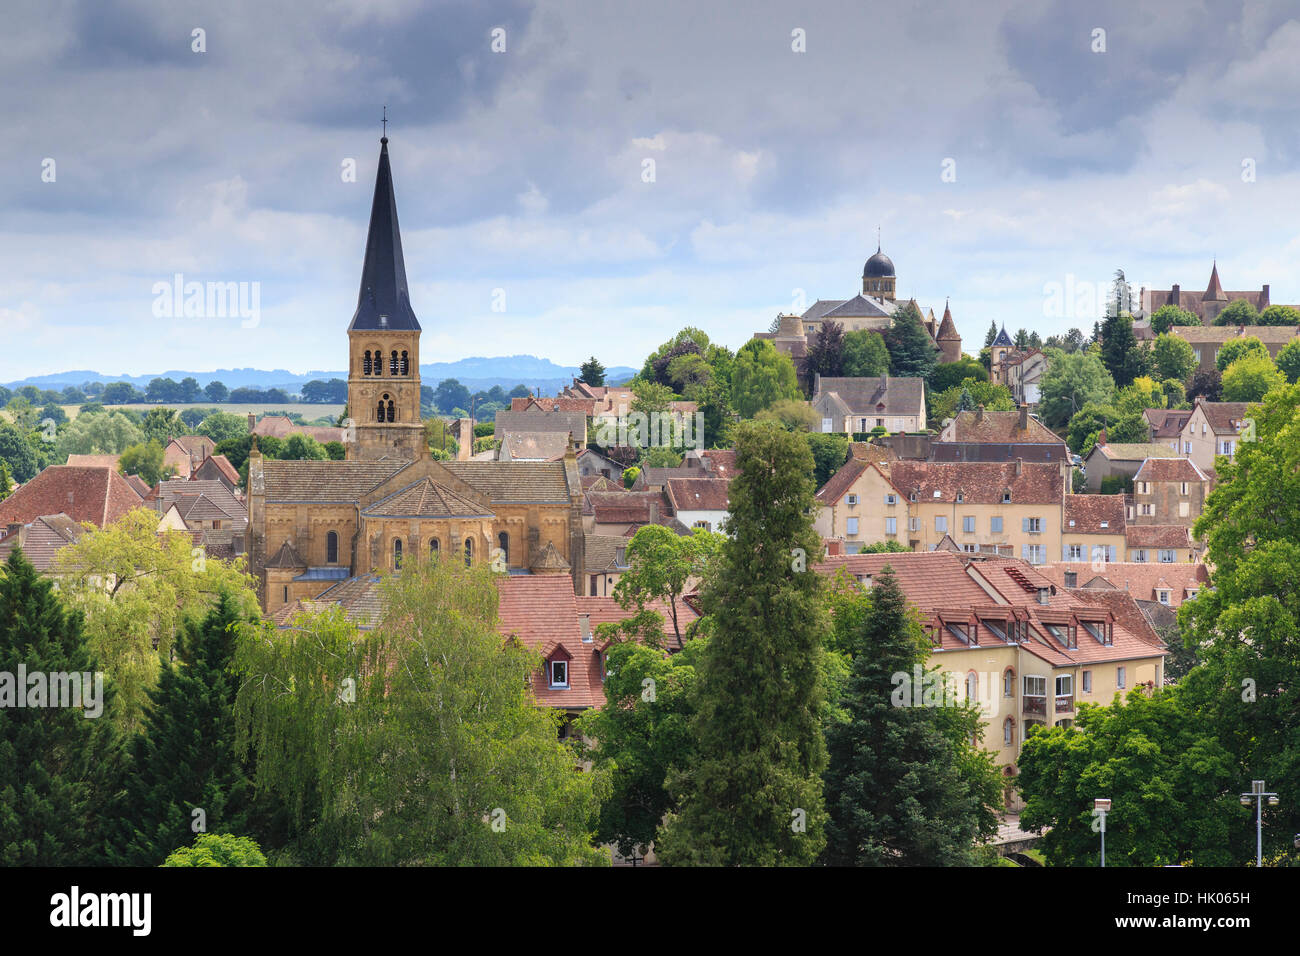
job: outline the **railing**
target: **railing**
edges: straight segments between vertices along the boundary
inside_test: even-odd
[[[1022,702],[1022,712],[1026,714],[1042,715],[1046,716],[1046,698],[1042,696],[1036,696],[1024,695]]]
[[[1074,702],[1073,695],[1056,696],[1055,703],[1055,711],[1057,714],[1073,712],[1074,708]]]

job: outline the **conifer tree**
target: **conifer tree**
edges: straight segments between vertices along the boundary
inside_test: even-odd
[[[6,685],[0,689],[0,861],[0,866],[49,866],[92,865],[104,863],[104,826],[118,810],[121,752],[120,736],[105,715],[111,703],[112,688],[105,676],[95,691],[96,664],[82,633],[80,613],[67,611],[58,600],[49,581],[40,577],[19,548],[14,548],[0,576],[0,672]],[[33,675],[64,675],[78,682],[81,706],[61,706],[50,688],[39,700],[32,695]],[[19,686],[20,665],[27,678]],[[21,694],[25,706],[15,706]]]
[[[919,310],[909,302],[895,313],[892,328],[884,335],[890,355],[890,375],[927,378],[937,363],[938,349],[925,328]]]
[[[918,623],[911,616],[893,570],[887,566],[874,578],[870,593],[860,598],[861,607],[848,606],[846,643],[852,656],[851,675],[838,704],[849,719],[829,724],[826,735],[829,760],[824,784],[828,815],[825,863],[841,866],[936,866],[972,864],[976,839],[996,833],[994,807],[1000,803],[999,779],[990,757],[969,742],[980,729],[980,714],[975,704],[956,705],[942,690],[926,695],[940,675],[925,668],[929,650]],[[921,686],[916,686],[916,673],[922,674]]]
[[[132,772],[127,783],[126,817],[121,828],[121,843],[113,848],[114,861],[121,865],[158,866],[177,848],[188,845],[199,832],[245,832],[250,784],[236,755],[234,706],[238,683],[231,669],[237,636],[243,617],[232,593],[223,591],[204,620],[188,622],[179,644],[177,664],[164,670],[144,710],[143,729],[131,740]]]
[[[669,781],[680,812],[669,816],[656,847],[660,858],[670,864],[735,865],[807,865],[816,859],[825,843],[821,775],[826,761],[819,714],[823,704],[822,650],[825,627],[821,578],[810,565],[819,555],[820,539],[810,523],[813,506],[812,455],[804,438],[767,423],[743,423],[737,430],[737,474],[730,487],[729,533],[703,595],[704,607],[714,624],[713,634],[701,658],[694,698],[696,713],[691,726],[698,750],[688,769]]]

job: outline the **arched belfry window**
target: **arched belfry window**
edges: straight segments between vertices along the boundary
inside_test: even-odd
[[[370,350],[366,350],[364,353],[363,366],[363,375],[368,376],[372,374],[372,359]]]
[[[395,422],[395,409],[394,402],[390,399],[387,404],[387,422]]]
[[[378,403],[376,420],[381,423],[385,421],[386,410],[385,409],[385,402],[381,399]]]
[[[326,562],[330,565],[338,562],[338,534],[334,531],[328,531],[326,538]]]
[[[431,559],[435,559],[438,557],[440,550],[440,542],[438,538],[431,538],[429,542],[429,551]]]
[[[399,374],[399,360],[397,351],[393,350],[391,353],[390,364],[390,375],[395,376]]]
[[[464,558],[466,566],[471,566],[473,559],[473,542],[471,538],[466,538],[464,544]]]
[[[409,367],[408,352],[404,350],[401,352],[400,365],[400,374],[406,377],[409,373]]]
[[[393,565],[395,569],[400,569],[402,557],[402,543],[401,539],[395,539],[393,543]]]
[[[502,553],[504,563],[509,564],[509,536],[507,532],[503,531],[498,534],[498,545]]]

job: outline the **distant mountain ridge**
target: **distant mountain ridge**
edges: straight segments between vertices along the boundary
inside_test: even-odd
[[[531,354],[500,357],[471,357],[455,361],[423,364],[419,368],[423,384],[435,387],[444,379],[454,378],[473,391],[498,385],[507,389],[520,384],[547,392],[557,391],[581,373],[577,366],[563,366]],[[241,368],[203,372],[172,370],[142,375],[111,375],[89,370],[76,370],[35,376],[4,383],[11,390],[27,385],[50,389],[81,385],[88,381],[110,382],[125,381],[143,390],[153,378],[168,378],[178,381],[192,376],[202,387],[215,380],[229,387],[281,388],[295,393],[305,382],[347,377],[346,371],[311,371],[299,374],[282,369],[268,370]],[[606,369],[607,382],[622,382],[636,374],[637,369],[619,366]]]

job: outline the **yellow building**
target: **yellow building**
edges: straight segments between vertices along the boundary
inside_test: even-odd
[[[1034,567],[1020,560],[991,557],[972,557],[942,551],[923,554],[863,554],[827,556],[816,568],[826,575],[844,574],[868,589],[887,565],[892,569],[909,603],[918,611],[932,647],[929,664],[947,676],[942,687],[918,675],[894,675],[895,706],[941,706],[946,702],[974,700],[983,710],[984,728],[979,744],[993,753],[1010,784],[1025,736],[1033,726],[1071,725],[1082,702],[1107,705],[1135,688],[1163,686],[1165,647],[1128,593],[1115,590],[1060,588]]]
[[[932,551],[942,546],[969,553],[989,553],[1022,558],[1034,564],[1044,564],[1062,553],[1062,518],[1066,486],[1066,463],[893,461],[870,463],[854,457],[816,494],[820,508],[814,524],[824,538],[842,540],[850,554],[867,545],[892,541],[915,551]]]

